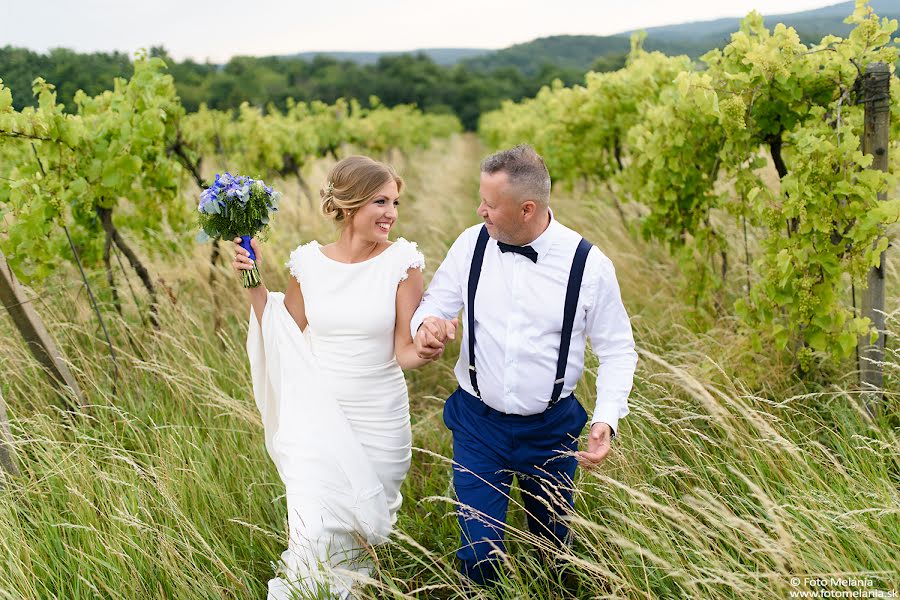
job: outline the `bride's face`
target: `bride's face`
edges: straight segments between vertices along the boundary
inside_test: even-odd
[[[399,193],[397,183],[392,179],[383,186],[372,200],[357,211],[350,221],[349,226],[353,235],[365,241],[378,242],[387,241],[390,230],[398,219]]]

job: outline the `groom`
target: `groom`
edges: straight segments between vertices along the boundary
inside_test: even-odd
[[[457,553],[462,573],[478,584],[491,584],[498,575],[509,496],[513,474],[518,478],[530,531],[557,547],[567,543],[568,529],[561,517],[573,502],[572,484],[577,462],[593,467],[606,458],[620,418],[628,413],[627,401],[637,360],[632,333],[611,261],[574,231],[556,221],[549,207],[551,180],[542,158],[525,144],[490,156],[481,164],[480,203],[477,212],[485,223],[465,230],[452,245],[410,323],[418,355],[424,359],[440,356],[447,339],[455,336],[456,316],[463,309],[464,337],[455,371],[459,386],[444,404],[444,422],[453,435],[453,484],[459,502],[460,548]],[[586,337],[600,361],[597,378],[597,401],[591,420],[587,451],[578,452],[578,440],[588,415],[572,393],[583,372]]]

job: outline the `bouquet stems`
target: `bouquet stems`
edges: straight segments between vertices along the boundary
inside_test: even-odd
[[[258,287],[261,283],[261,278],[257,267],[255,263],[251,270],[243,270],[241,274],[241,280],[244,288],[253,288]]]

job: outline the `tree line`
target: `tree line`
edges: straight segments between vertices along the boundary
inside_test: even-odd
[[[174,60],[163,47],[153,47],[148,54],[165,60],[184,109],[194,113],[203,102],[210,108],[222,110],[238,108],[244,101],[259,108],[271,104],[281,110],[286,110],[289,98],[299,101],[320,100],[331,104],[339,98],[357,98],[366,106],[370,96],[377,96],[384,105],[415,104],[426,112],[455,114],[469,131],[476,128],[480,114],[499,107],[503,99],[519,100],[534,96],[541,87],[559,78],[567,86],[582,80],[584,73],[582,69],[557,67],[547,62],[532,75],[513,67],[480,70],[463,64],[442,67],[424,54],[408,54],[382,57],[375,64],[364,65],[323,56],[308,60],[296,58],[236,56],[223,65]],[[131,58],[125,53],[80,53],[64,48],[56,48],[44,54],[24,48],[7,46],[0,49],[0,77],[12,93],[16,110],[36,103],[31,91],[33,80],[39,76],[56,86],[58,101],[72,109],[75,93],[80,89],[91,96],[109,88],[115,77],[129,77],[133,69]],[[596,70],[613,70],[624,65],[624,56],[600,58],[594,66]]]

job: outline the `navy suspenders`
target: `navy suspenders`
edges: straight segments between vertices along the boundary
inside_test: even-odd
[[[583,238],[579,242],[575,253],[570,271],[567,287],[560,347],[555,380],[550,405],[556,404],[563,388],[571,338],[580,289],[587,257],[592,245]]]
[[[468,295],[467,324],[469,348],[469,369],[470,381],[476,396],[481,397],[477,382],[475,362],[474,309],[475,296],[480,276],[486,246],[489,236],[486,226],[483,226],[479,233],[474,252],[469,275],[468,286]]]
[[[580,289],[587,257],[592,245],[582,237],[577,247],[573,260],[569,275],[565,300],[561,341],[553,390],[549,405],[556,404],[563,389],[566,368]],[[475,320],[474,313],[475,297],[482,267],[486,247],[489,235],[485,226],[480,231],[473,255],[468,282],[467,332],[469,353],[469,369],[470,381],[477,397],[480,396],[475,365],[475,335],[474,328]]]

